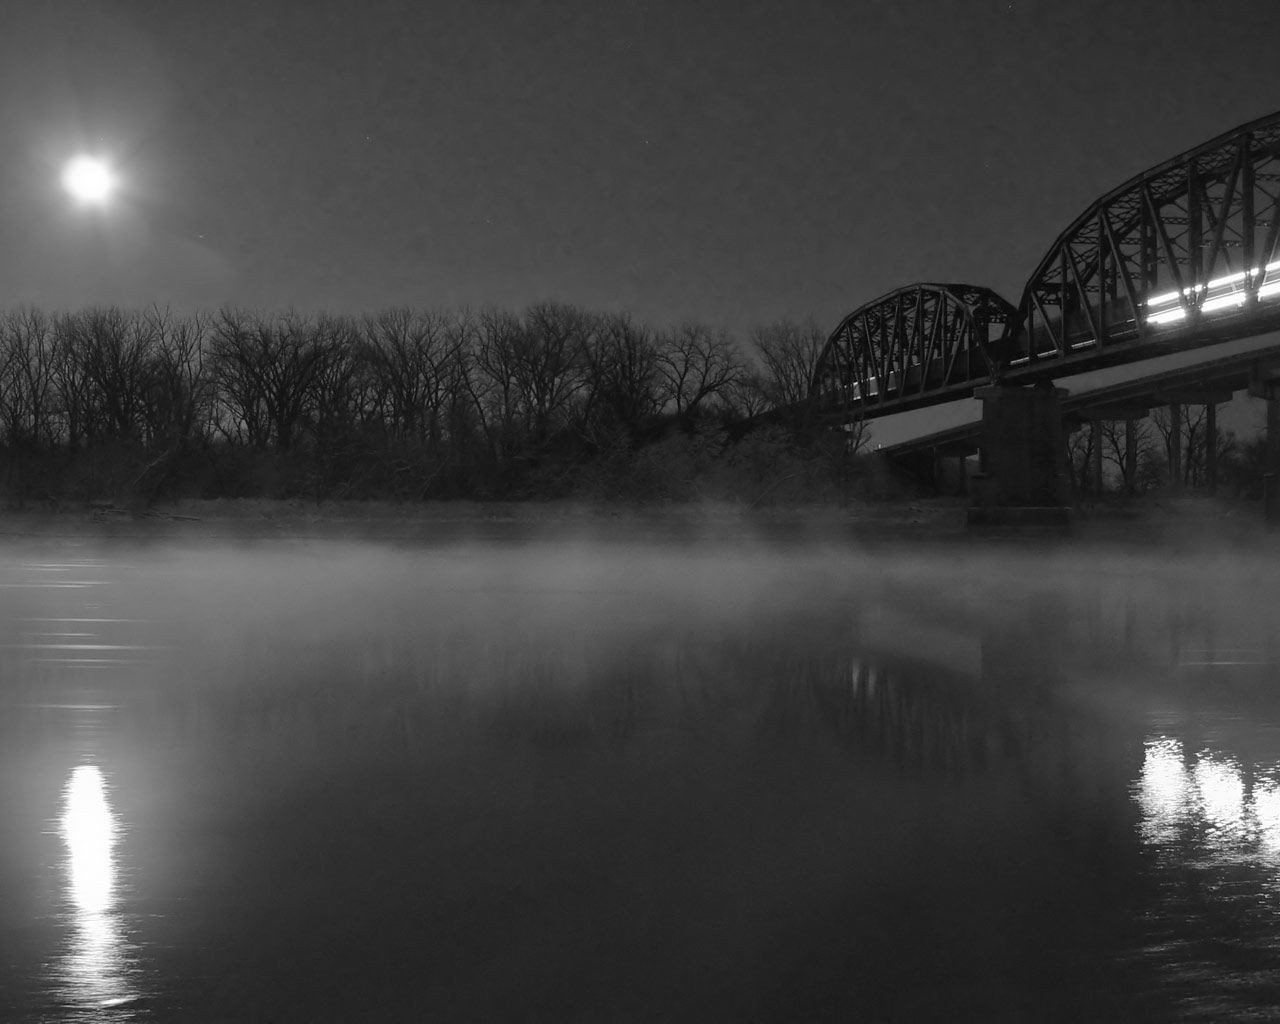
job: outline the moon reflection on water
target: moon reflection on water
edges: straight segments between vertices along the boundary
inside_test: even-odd
[[[118,877],[114,850],[120,831],[109,802],[107,785],[99,766],[81,765],[74,769],[64,789],[60,832],[66,848],[67,895],[74,932],[63,959],[62,969],[65,1001],[78,1007],[103,1009],[129,1002],[127,945],[116,909]]]

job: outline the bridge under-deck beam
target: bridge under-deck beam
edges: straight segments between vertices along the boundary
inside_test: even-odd
[[[1150,413],[1150,407],[1145,404],[1133,403],[1119,404],[1117,403],[1083,407],[1077,414],[1082,420],[1125,421],[1139,421],[1147,418]]]
[[[1155,404],[1171,404],[1208,406],[1227,403],[1233,399],[1234,391],[1229,387],[1218,386],[1214,387],[1195,387],[1172,389],[1160,389],[1155,392]]]

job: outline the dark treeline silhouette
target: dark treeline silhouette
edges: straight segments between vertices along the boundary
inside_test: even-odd
[[[269,497],[420,499],[584,497],[631,500],[729,499],[755,502],[825,497],[848,480],[850,443],[792,421],[747,431],[740,426],[760,411],[802,398],[823,338],[815,324],[780,321],[751,333],[758,360],[726,333],[692,321],[657,330],[624,314],[593,313],[572,305],[543,301],[522,311],[394,309],[362,317],[290,312],[267,314],[230,308],[190,315],[110,307],[55,314],[24,306],[0,315],[0,481],[9,503],[92,500],[145,505],[160,498]]]
[[[1208,411],[1204,405],[1182,405],[1175,417],[1169,407],[1154,407],[1146,419],[1134,422],[1135,465],[1131,491],[1139,495],[1168,491],[1203,491],[1210,488]],[[1102,446],[1103,492],[1121,493],[1126,489],[1124,475],[1127,441],[1124,421],[1101,421],[1095,426],[1082,424],[1068,437],[1068,463],[1073,491],[1077,495],[1095,497],[1092,470],[1096,444]],[[1266,434],[1242,438],[1233,430],[1217,429],[1213,438],[1217,486],[1223,493],[1253,500],[1261,498],[1265,473]]]

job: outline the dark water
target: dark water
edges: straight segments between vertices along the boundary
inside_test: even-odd
[[[0,566],[0,1021],[556,1021],[1271,1020],[1280,1018],[1280,598],[1271,552],[1206,555],[958,548],[857,550],[847,545],[530,540],[406,547],[317,542],[237,546],[100,545],[50,539],[8,545]]]

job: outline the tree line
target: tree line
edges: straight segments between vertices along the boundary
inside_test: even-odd
[[[747,433],[734,428],[764,410],[803,400],[825,337],[814,321],[781,321],[754,328],[745,346],[726,331],[693,321],[657,328],[623,313],[599,313],[559,302],[539,302],[520,311],[399,308],[362,316],[222,309],[191,314],[103,307],[56,314],[25,306],[0,313],[0,484],[10,502],[99,499],[146,503],[162,497],[457,498],[594,497],[651,498],[803,496],[838,479],[846,453],[782,427]]]
[[[1104,472],[1103,489],[1118,493],[1128,490],[1140,495],[1171,489],[1177,491],[1202,491],[1210,488],[1210,440],[1217,478],[1211,483],[1225,493],[1254,500],[1261,497],[1265,469],[1266,435],[1242,438],[1233,430],[1215,429],[1211,440],[1206,405],[1182,404],[1176,417],[1168,406],[1154,407],[1146,418],[1133,423],[1133,440],[1135,459],[1132,483],[1125,483],[1125,468],[1128,440],[1124,421],[1100,421],[1072,432],[1068,440],[1068,467],[1074,494],[1094,497],[1092,471],[1096,445],[1100,446]]]

